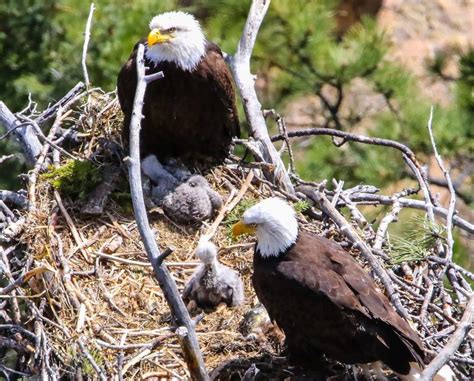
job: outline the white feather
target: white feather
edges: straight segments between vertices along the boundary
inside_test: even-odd
[[[278,198],[268,198],[248,209],[243,216],[243,222],[246,224],[255,224],[257,227],[256,231],[257,241],[257,248],[263,257],[277,256],[295,243],[298,235],[298,224],[293,207],[283,200]]]
[[[179,11],[174,11],[161,14],[154,17],[150,23],[150,29],[156,29],[165,30],[171,28],[177,28],[173,39],[166,43],[157,44],[147,48],[145,54],[147,58],[156,64],[165,61],[176,63],[183,71],[193,71],[204,56],[205,52],[206,39],[199,23],[191,14]]]

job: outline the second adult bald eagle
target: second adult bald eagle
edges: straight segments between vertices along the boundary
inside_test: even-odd
[[[378,291],[374,281],[354,259],[337,244],[327,239],[301,230],[298,225],[293,208],[281,199],[269,198],[246,210],[242,220],[232,228],[235,236],[243,233],[256,233],[257,239],[254,256],[254,271],[252,280],[257,296],[267,309],[270,316],[285,331],[287,348],[292,359],[307,368],[312,368],[318,365],[316,360],[321,354],[348,364],[382,362],[399,374],[414,380],[425,359],[422,343],[408,323],[397,314],[384,294]]]
[[[140,138],[141,154],[143,158],[153,153],[161,160],[172,158],[178,158],[189,164],[198,164],[206,166],[222,162],[228,155],[233,136],[240,136],[239,122],[235,102],[235,95],[232,77],[219,47],[206,39],[197,20],[190,14],[183,12],[167,12],[154,17],[150,23],[150,31],[147,41],[138,41],[145,44],[145,65],[149,68],[147,75],[163,70],[164,78],[148,84],[144,99],[142,127]],[[133,109],[133,103],[137,81],[136,64],[137,43],[128,61],[122,68],[118,77],[117,86],[119,101],[125,116],[123,131],[124,140],[128,142],[129,126]]]

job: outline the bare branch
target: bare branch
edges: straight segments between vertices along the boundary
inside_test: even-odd
[[[82,65],[85,82],[86,87],[89,88],[90,83],[87,68],[86,62],[87,56],[87,51],[90,38],[90,32],[92,23],[92,19],[95,8],[94,3],[90,3],[90,9],[88,19],[86,24],[86,28],[84,34],[84,41],[82,55]]]
[[[269,180],[278,185],[290,193],[294,193],[293,186],[280,156],[270,140],[261,105],[258,99],[255,89],[255,79],[250,70],[250,60],[252,52],[256,39],[258,31],[270,4],[270,0],[253,0],[251,5],[246,23],[240,40],[235,55],[228,58],[233,75],[241,96],[247,119],[251,130],[250,133],[257,141],[259,145],[265,161],[274,165],[274,171],[264,170],[265,175]]]
[[[79,338],[77,342],[79,346],[81,351],[83,354],[87,359],[98,375],[101,380],[107,380],[104,370],[98,365],[92,356],[83,343],[81,338]]]
[[[457,350],[468,333],[472,326],[474,315],[474,295],[471,295],[470,299],[456,330],[452,335],[447,343],[443,348],[424,370],[421,375],[420,380],[425,381],[430,381],[443,366],[447,363]]]
[[[430,139],[433,149],[438,165],[442,171],[447,181],[450,194],[450,199],[446,221],[447,241],[447,245],[448,247],[446,259],[451,260],[453,253],[453,249],[454,241],[452,232],[453,226],[453,217],[455,213],[456,197],[456,193],[450,176],[444,165],[443,161],[441,157],[438,152],[434,137],[432,128],[433,112],[433,107],[431,107],[429,120],[428,123],[428,128]]]
[[[383,195],[368,194],[362,193],[358,193],[350,196],[351,200],[360,204],[370,204],[393,205],[393,201],[392,197]],[[424,201],[405,198],[401,198],[397,201],[399,201],[401,206],[421,210],[426,210],[426,206]],[[458,216],[453,216],[453,224],[471,234],[474,234],[474,224],[473,224]],[[434,214],[445,219],[447,218],[448,212],[445,208],[439,207],[434,207],[433,210]]]
[[[59,109],[60,107],[64,110],[69,109],[72,103],[76,100],[78,95],[84,90],[85,86],[83,82],[78,82],[67,94],[52,106],[47,109],[40,114],[34,121],[39,125],[54,117]]]
[[[10,154],[8,155],[4,155],[0,156],[0,164],[2,164],[2,163],[11,159],[15,157],[15,155],[14,154]]]
[[[143,100],[147,84],[147,78],[145,74],[144,55],[144,46],[140,43],[137,53],[137,84],[130,127],[130,156],[127,161],[129,172],[129,179],[133,206],[138,229],[142,238],[148,258],[152,265],[156,277],[178,326],[186,327],[188,334],[180,342],[192,379],[200,381],[209,379],[197,339],[192,321],[178,291],[175,283],[164,263],[160,263],[160,252],[148,222],[144,200],[141,178],[139,137],[142,116]]]
[[[28,164],[33,165],[35,164],[37,158],[40,154],[42,146],[37,137],[32,126],[23,124],[17,118],[8,108],[4,103],[0,101],[0,126],[3,126],[6,130],[8,132],[12,131],[15,135],[21,146],[25,157]]]

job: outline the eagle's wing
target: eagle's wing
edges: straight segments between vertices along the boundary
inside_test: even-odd
[[[398,315],[390,304],[388,299],[377,287],[374,281],[364,269],[346,252],[337,244],[322,237],[316,237],[306,233],[302,233],[301,246],[296,250],[290,250],[290,261],[284,261],[277,267],[282,276],[295,280],[309,288],[316,293],[323,293],[330,299],[332,303],[342,308],[360,312],[368,318],[378,320],[392,327],[403,341],[408,341],[417,348],[413,355],[421,364],[423,355],[421,341],[405,320]]]
[[[229,112],[230,119],[230,124],[227,126],[232,136],[240,137],[240,127],[238,118],[238,114],[236,106],[235,90],[232,75],[223,57],[222,52],[218,46],[208,40],[206,48],[207,53],[204,59],[203,65],[207,65],[210,69],[204,71],[214,83],[214,89],[218,100],[226,107]]]
[[[368,310],[372,317],[380,320],[396,329],[399,335],[415,344],[421,351],[422,344],[418,336],[405,320],[397,313],[391,305],[388,299],[382,292],[378,290],[376,284],[366,271],[347,253],[338,245],[331,241],[327,241],[333,245],[333,250],[328,251],[327,255],[337,273],[343,278],[345,283],[351,288],[355,297],[357,297],[361,305]],[[420,360],[419,356],[414,356]]]

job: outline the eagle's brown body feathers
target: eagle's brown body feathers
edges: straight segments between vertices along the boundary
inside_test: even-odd
[[[160,62],[156,65],[146,59],[147,74],[163,71],[164,78],[148,84],[144,100],[141,140],[141,153],[143,158],[150,154],[156,155],[158,159],[179,158],[189,164],[203,163],[212,164],[222,162],[228,155],[233,136],[240,136],[238,117],[235,102],[234,86],[231,75],[220,50],[215,44],[207,41],[205,54],[195,69],[191,71],[185,71],[172,62]],[[128,140],[130,123],[137,80],[136,61],[137,44],[128,61],[122,68],[119,74],[117,85],[119,101],[125,116],[123,132],[124,141]]]
[[[424,356],[420,340],[405,320],[396,313],[385,295],[378,291],[373,280],[355,260],[338,245],[329,240],[300,230],[297,241],[288,251],[278,257],[263,258],[257,251],[254,257],[254,269],[253,282],[257,295],[268,311],[270,315],[285,332],[287,345],[291,357],[307,367],[314,366],[314,358],[322,353],[331,358],[348,364],[373,362],[381,360],[399,374],[407,374],[410,369],[409,362],[423,363]]]

